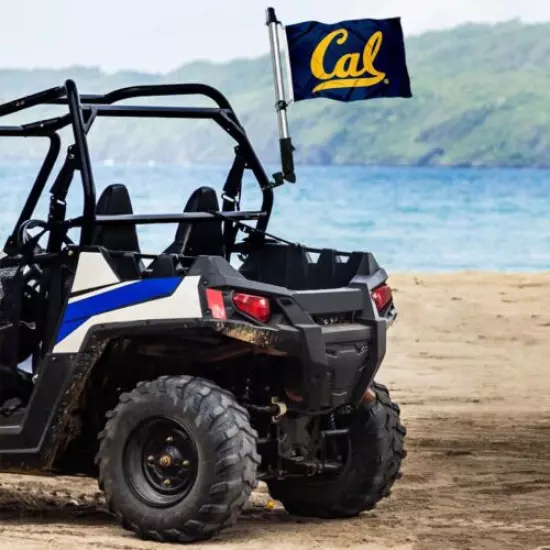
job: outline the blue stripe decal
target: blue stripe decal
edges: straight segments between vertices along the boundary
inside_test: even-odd
[[[182,280],[181,276],[170,278],[158,278],[142,280],[89,297],[67,305],[59,332],[56,341],[58,343],[92,317],[100,314],[172,295]]]
[[[85,318],[72,321],[66,321],[64,320],[58,333],[56,341],[56,344],[62,341],[66,337],[82,325],[87,319]]]

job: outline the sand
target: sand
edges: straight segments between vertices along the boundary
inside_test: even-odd
[[[527,549],[550,550],[550,274],[520,276],[472,273],[444,275],[395,276],[391,278],[400,315],[391,332],[387,357],[378,379],[388,384],[401,407],[409,432],[404,477],[389,497],[374,511],[350,521],[325,522],[288,517],[279,506],[267,511],[265,489],[261,486],[238,524],[207,544],[189,546],[211,550],[256,549],[268,550],[337,549]],[[0,474],[0,549],[5,550],[64,550],[68,548],[116,550],[158,549],[164,546],[142,541],[120,529],[102,509],[95,482],[86,480],[27,478]]]

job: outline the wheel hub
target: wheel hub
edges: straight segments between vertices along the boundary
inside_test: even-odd
[[[169,455],[162,455],[159,460],[159,464],[162,468],[166,468],[172,465],[173,463],[172,457]]]
[[[136,431],[136,435],[130,438],[125,455],[125,469],[129,480],[137,495],[149,505],[161,507],[171,506],[183,499],[191,489],[196,479],[198,467],[198,454],[194,443],[185,429],[176,421],[165,418],[147,422]]]

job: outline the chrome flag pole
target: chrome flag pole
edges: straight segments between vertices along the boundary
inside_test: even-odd
[[[282,56],[278,31],[281,25],[276,16],[274,8],[270,7],[266,11],[266,23],[268,27],[270,43],[276,102],[275,106],[277,114],[279,133],[280,150],[282,167],[282,173],[274,175],[276,185],[284,184],[284,180],[293,183],[297,180],[294,170],[293,147],[289,133],[287,115],[287,111],[288,103],[286,99],[285,92],[281,59]]]

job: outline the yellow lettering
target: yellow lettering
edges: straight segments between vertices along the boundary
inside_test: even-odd
[[[336,41],[339,45],[344,44],[348,37],[348,32],[344,29],[339,29],[328,34],[318,45],[314,51],[310,62],[310,66],[313,76],[320,80],[327,80],[334,77],[334,73],[327,73],[324,67],[324,58],[329,46],[334,39],[339,36]]]
[[[380,82],[385,76],[385,74],[380,72],[374,68],[374,62],[379,53],[382,44],[383,36],[381,31],[378,31],[371,36],[364,49],[363,58],[364,72],[367,72],[375,77],[381,77]]]
[[[313,76],[319,80],[323,81],[314,88],[313,92],[330,89],[374,86],[385,79],[386,74],[376,69],[374,65],[382,44],[383,36],[381,31],[374,32],[366,44],[362,54],[362,67],[360,67],[361,53],[349,53],[342,56],[338,59],[332,72],[328,72],[325,66],[325,57],[328,49],[334,41],[340,46],[348,40],[348,31],[344,29],[339,29],[330,33],[318,44],[313,53],[310,62],[310,68]]]
[[[334,75],[339,78],[358,77],[362,75],[363,71],[358,68],[360,60],[360,53],[354,53],[352,54],[345,54],[337,61],[334,72]]]

